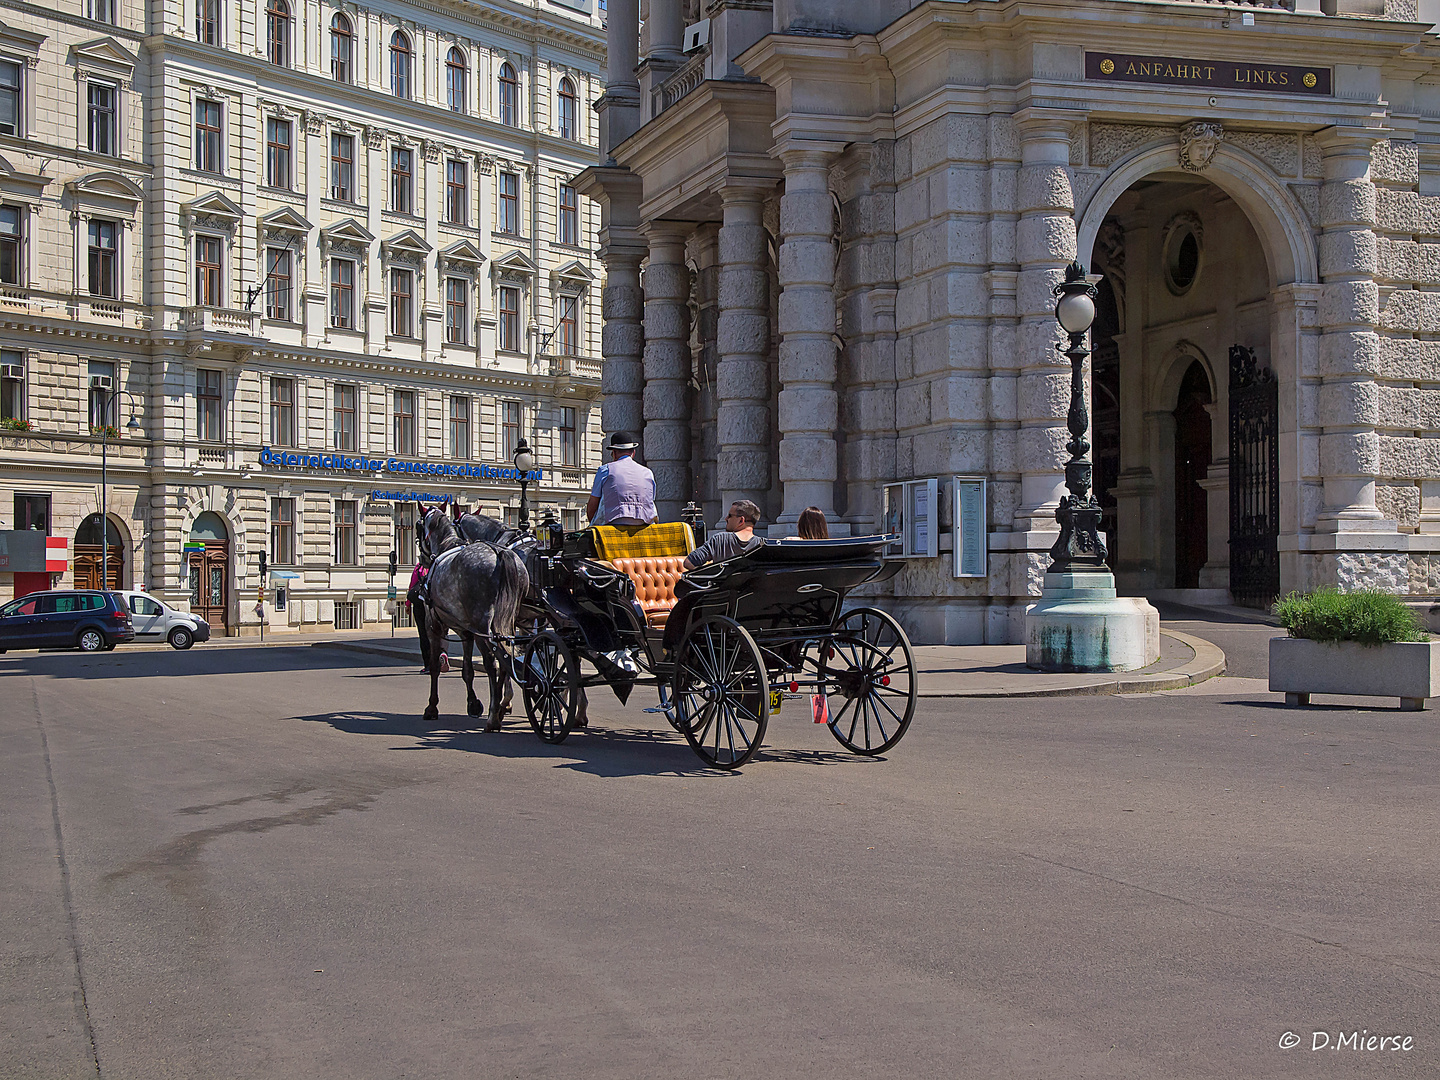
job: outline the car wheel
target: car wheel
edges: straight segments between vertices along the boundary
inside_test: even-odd
[[[77,647],[83,652],[96,652],[104,649],[105,641],[104,637],[100,631],[92,628],[84,630],[77,636]]]
[[[178,650],[187,650],[193,645],[193,634],[189,629],[182,627],[175,627],[170,633],[168,639],[172,647]]]

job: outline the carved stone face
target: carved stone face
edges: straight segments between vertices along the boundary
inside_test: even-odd
[[[1180,133],[1179,164],[1185,169],[1194,172],[1201,172],[1209,166],[1223,137],[1223,129],[1219,123],[1198,121],[1181,126]]]

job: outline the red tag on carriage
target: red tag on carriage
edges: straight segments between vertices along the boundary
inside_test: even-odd
[[[812,705],[812,712],[815,723],[820,724],[829,723],[828,705],[827,696],[823,694],[811,695]]]

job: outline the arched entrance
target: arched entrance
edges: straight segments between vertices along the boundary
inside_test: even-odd
[[[1101,295],[1093,339],[1097,493],[1105,505],[1106,458],[1115,459],[1113,563],[1120,588],[1130,593],[1226,589],[1229,583],[1228,384],[1222,361],[1234,344],[1253,349],[1259,362],[1293,387],[1298,343],[1292,282],[1315,281],[1315,240],[1291,196],[1262,165],[1224,147],[1203,177],[1178,169],[1174,146],[1140,151],[1114,168],[1081,213],[1077,228],[1080,257],[1105,277],[1114,299]],[[1113,386],[1119,405],[1107,400]],[[1280,478],[1295,486],[1298,476]]]
[[[186,548],[191,611],[206,620],[216,631],[225,632],[227,625],[230,541],[225,522],[217,513],[207,511],[200,514],[193,525]]]
[[[97,513],[85,518],[76,533],[74,543],[74,587],[81,589],[96,589],[107,588],[117,590],[123,587],[125,545],[120,531],[113,521],[105,520],[102,537],[102,516]]]

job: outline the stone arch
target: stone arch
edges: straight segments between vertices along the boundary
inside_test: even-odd
[[[1188,340],[1180,339],[1164,355],[1157,366],[1149,407],[1151,410],[1172,411],[1176,408],[1183,381],[1192,363],[1199,362],[1207,376],[1212,402],[1221,402],[1220,383],[1213,363],[1204,350]]]
[[[1274,285],[1319,282],[1315,232],[1292,193],[1269,168],[1252,155],[1221,142],[1209,167],[1199,176],[1220,188],[1241,207],[1261,240]],[[1175,173],[1192,180],[1197,175],[1178,168],[1176,142],[1141,149],[1116,163],[1089,197],[1077,220],[1077,251],[1088,260],[1105,216],[1122,194],[1138,181],[1159,173]]]

